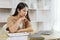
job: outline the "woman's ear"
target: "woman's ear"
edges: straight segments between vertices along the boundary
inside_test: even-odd
[[[18,8],[17,10],[18,14],[20,11]]]

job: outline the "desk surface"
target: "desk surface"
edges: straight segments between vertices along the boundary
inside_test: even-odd
[[[55,39],[60,38],[60,32],[54,31],[56,32],[54,32],[50,35],[39,35],[42,37],[46,39]],[[5,38],[3,39],[8,38],[4,36],[4,37],[1,36],[0,38]]]

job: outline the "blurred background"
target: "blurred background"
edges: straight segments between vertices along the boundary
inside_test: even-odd
[[[31,20],[32,28],[33,28],[34,32],[37,32],[38,35],[37,36],[39,36],[39,33],[43,33],[43,34],[50,34],[53,33],[52,36],[49,37],[47,37],[51,39],[51,37],[53,38],[59,37],[60,38],[60,0],[0,0],[0,30],[7,23],[7,19],[10,15],[13,15],[15,11],[15,9],[17,5],[19,2],[25,2],[29,6],[29,16]],[[56,34],[59,32],[59,35]],[[43,36],[44,38],[46,38],[46,36],[45,37]],[[56,32],[56,33],[53,33],[53,32]],[[55,36],[54,35],[55,35]],[[54,36],[54,37],[53,36]],[[37,39],[36,40],[37,40]]]
[[[49,33],[53,31],[53,27],[55,22],[54,17],[53,3],[53,0],[0,0],[0,28],[4,26],[3,25],[7,23],[7,19],[10,15],[14,14],[15,9],[18,3],[21,2],[25,2],[29,7],[29,15],[31,20],[32,28],[33,28],[35,32],[40,31],[42,31],[49,32]]]

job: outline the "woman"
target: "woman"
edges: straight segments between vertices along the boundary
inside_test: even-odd
[[[26,3],[21,2],[17,5],[14,15],[10,16],[7,21],[7,31],[8,29],[10,33],[11,33],[24,32],[32,32],[33,31],[30,23],[30,19],[28,15],[28,7]]]

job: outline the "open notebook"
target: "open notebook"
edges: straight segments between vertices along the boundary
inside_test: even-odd
[[[30,35],[30,37],[42,37],[39,35],[48,35],[52,34],[52,31],[40,31],[34,34]]]
[[[15,36],[15,37],[18,36],[28,36],[30,34],[26,32],[22,32],[20,33],[8,33],[8,36],[12,37]]]

